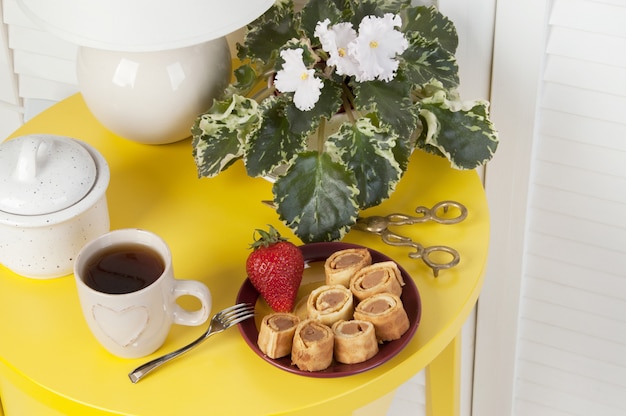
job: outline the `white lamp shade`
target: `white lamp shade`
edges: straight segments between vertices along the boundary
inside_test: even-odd
[[[93,48],[131,52],[145,52],[186,47],[224,36],[248,24],[261,15],[273,4],[275,0],[16,0],[24,12],[44,29],[63,39],[76,44]]]

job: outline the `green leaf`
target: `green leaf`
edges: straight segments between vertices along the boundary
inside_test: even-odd
[[[357,186],[360,190],[357,200],[360,208],[364,209],[380,204],[382,200],[388,198],[394,190],[401,176],[402,171],[394,156],[393,149],[396,143],[396,136],[383,129],[376,127],[368,117],[362,117],[354,123],[343,123],[337,133],[328,137],[325,146],[325,151],[335,160],[339,159],[354,174]]]
[[[411,5],[411,0],[380,0],[376,3],[378,3],[380,11],[384,13],[392,13],[397,14],[401,10]]]
[[[337,4],[337,0],[309,0],[301,12],[301,26],[307,37],[311,39],[314,43],[318,41],[314,34],[317,23],[323,21],[328,18],[332,24],[339,22],[342,17],[342,13]]]
[[[261,78],[258,74],[256,65],[248,63],[240,66],[233,71],[235,77],[235,81],[228,85],[223,92],[223,97],[227,98],[236,95],[249,96],[250,92],[259,88],[259,83]]]
[[[258,59],[270,66],[276,58],[279,49],[291,39],[300,37],[297,30],[297,21],[293,17],[293,1],[277,0],[272,7],[256,20],[249,25],[244,40],[244,44],[239,46],[238,51],[238,58],[242,61],[249,59]]]
[[[421,120],[418,120],[419,129],[415,131],[414,134],[409,137],[399,137],[396,141],[396,145],[393,149],[395,159],[398,163],[403,174],[407,170],[409,163],[409,159],[415,148],[417,138],[421,132]]]
[[[324,85],[322,88],[320,97],[314,108],[308,111],[303,111],[297,108],[291,100],[286,108],[286,115],[291,124],[290,127],[292,133],[296,135],[309,135],[318,127],[321,117],[329,119],[340,110],[342,101],[341,96],[341,86],[323,77],[322,81]]]
[[[402,10],[410,6],[411,4],[411,0],[367,0],[363,1],[358,1],[348,2],[351,7],[352,5],[352,16],[349,20],[353,23],[353,27],[357,30],[363,18],[367,16],[374,16],[381,17],[387,13],[398,14]],[[348,16],[344,16],[344,20],[348,20]]]
[[[418,32],[421,36],[430,41],[438,41],[443,48],[454,55],[458,46],[458,35],[454,23],[441,13],[434,7],[420,6],[406,9],[403,15],[403,32]]]
[[[281,51],[289,49],[294,50],[300,49],[303,51],[302,58],[304,65],[309,68],[313,68],[315,64],[319,62],[320,58],[315,52],[312,47],[309,39],[291,39],[284,44],[281,48]],[[283,58],[279,55],[276,60],[276,63],[274,68],[276,71],[281,70],[285,62]]]
[[[247,64],[243,64],[236,69],[235,68],[234,73],[236,81],[234,87],[238,90],[244,92],[244,93],[240,95],[244,95],[258,84],[258,76],[256,72],[253,67]]]
[[[299,152],[305,150],[306,144],[306,136],[293,134],[290,129],[290,122],[285,116],[286,99],[279,97],[273,96],[268,98],[260,105],[261,121],[257,130],[248,137],[248,145],[244,152],[244,160],[248,175],[253,177],[267,175],[283,163],[288,162]]]
[[[358,110],[369,111],[376,111],[382,124],[390,128],[398,135],[402,137],[410,137],[418,126],[419,104],[414,104],[410,97],[410,93],[412,86],[403,74],[399,73],[394,79],[388,82],[378,80],[360,83],[352,82],[351,85],[355,94],[355,103]]]
[[[245,135],[257,127],[260,121],[260,113],[256,102],[236,94],[231,99],[215,102],[208,112],[198,117],[192,127],[192,136],[193,156],[198,169],[199,177],[213,177],[228,167],[236,160],[243,156],[244,141]]]
[[[461,169],[473,169],[491,160],[498,145],[498,135],[488,116],[488,103],[480,100],[463,103],[448,100],[443,90],[430,97],[424,100],[421,115],[425,128],[417,142],[417,146],[427,151],[445,156],[454,168]]]
[[[447,88],[453,88],[459,86],[458,67],[454,54],[444,48],[435,40],[429,40],[413,32],[413,36],[409,37],[409,47],[402,55],[403,64],[402,65],[409,80],[416,85],[425,85],[435,80],[439,81]]]
[[[382,17],[384,13],[380,6],[379,1],[375,0],[366,0],[364,1],[351,2],[354,9],[353,12],[353,16],[351,19],[354,29],[358,31],[359,26],[364,17],[369,16],[373,16]]]
[[[359,191],[354,184],[354,175],[342,164],[332,160],[329,155],[316,152],[306,152],[298,155],[293,164],[284,176],[277,179],[273,187],[277,209],[280,219],[286,223],[303,242],[308,243],[313,242],[338,240],[342,238],[356,221],[358,210],[355,198]]]

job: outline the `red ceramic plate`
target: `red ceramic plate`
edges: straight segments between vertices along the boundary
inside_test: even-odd
[[[266,356],[257,346],[258,332],[262,318],[272,311],[256,290],[248,279],[245,280],[237,296],[237,303],[244,302],[254,304],[257,314],[254,320],[250,319],[239,324],[239,329],[243,337],[252,350],[264,360],[277,367],[292,373],[310,377],[324,378],[343,377],[363,372],[378,366],[389,360],[401,351],[412,338],[419,324],[421,313],[421,304],[418,290],[413,280],[401,266],[399,267],[405,283],[401,298],[410,322],[409,330],[399,339],[379,345],[379,352],[373,357],[365,362],[354,364],[344,364],[333,361],[330,367],[321,371],[311,372],[299,370],[296,366],[291,364],[290,356],[277,359],[272,359]],[[324,284],[324,262],[334,252],[349,248],[357,248],[362,247],[354,244],[335,242],[306,244],[300,247],[307,264],[298,296],[299,300],[316,287]],[[374,263],[392,260],[379,252],[369,249]]]

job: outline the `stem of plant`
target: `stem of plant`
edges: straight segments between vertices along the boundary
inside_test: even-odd
[[[265,99],[266,98],[272,95],[275,91],[275,87],[264,87],[264,88],[255,93],[251,98],[257,102],[259,103]]]
[[[355,108],[352,94],[348,87],[344,84],[342,84],[343,93],[342,94],[342,105],[347,116],[351,123],[354,124],[355,120],[353,110]]]

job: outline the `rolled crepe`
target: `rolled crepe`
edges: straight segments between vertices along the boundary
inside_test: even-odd
[[[296,328],[300,320],[297,316],[289,313],[272,313],[264,317],[261,324],[257,344],[263,353],[273,359],[283,357],[289,355],[292,349],[292,343]]]
[[[402,291],[402,287],[405,284],[400,271],[396,263],[392,261],[385,261],[370,265],[361,269],[351,280],[350,285],[350,290],[359,301],[378,293],[390,293],[400,297]]]
[[[334,334],[330,327],[326,326],[315,320],[310,319],[301,322],[297,327],[295,332],[291,354],[292,363],[296,365],[300,370],[307,371],[318,371],[326,369],[331,365],[333,357],[334,339]]]
[[[325,266],[326,285],[340,284],[348,288],[351,277],[362,268],[371,264],[372,260],[370,252],[367,248],[356,248],[337,251],[326,259]]]
[[[380,293],[367,298],[362,301],[358,304],[354,313],[354,319],[369,321],[374,325],[376,336],[379,341],[389,341],[398,339],[409,329],[409,320],[400,298],[396,295],[385,293]]]
[[[346,364],[353,364],[363,362],[375,356],[378,352],[378,342],[376,337],[374,325],[370,322],[362,320],[351,320],[349,321],[338,321],[332,327],[335,338],[334,351],[334,357],[336,361]]]
[[[311,292],[307,301],[307,317],[310,319],[315,319],[326,325],[330,326],[334,323],[340,320],[348,320],[352,318],[354,307],[352,292],[342,285],[323,285]]]

